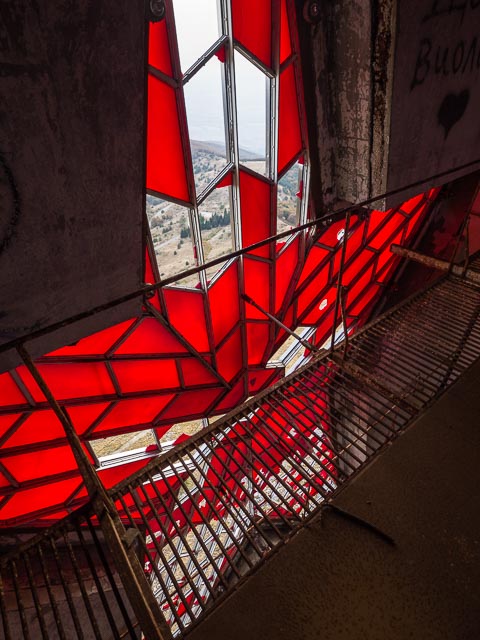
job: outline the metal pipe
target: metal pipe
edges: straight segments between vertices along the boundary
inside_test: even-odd
[[[72,423],[65,411],[59,405],[45,381],[23,345],[18,345],[17,351],[57,417],[62,425],[83,478],[94,509],[98,518],[115,560],[115,564],[143,630],[154,640],[163,640],[172,636],[152,594],[139,561],[123,543],[126,533],[113,503],[87,457]]]
[[[419,252],[407,249],[396,244],[391,244],[391,252],[395,255],[409,259],[431,268],[445,272],[449,272],[461,278],[464,277],[466,280],[476,284],[480,284],[480,273],[471,269],[467,269],[464,273],[464,269],[462,266],[452,265],[447,261],[426,255]]]
[[[288,334],[293,337],[301,344],[306,348],[313,352],[318,352],[319,350],[315,345],[310,343],[306,341],[300,336],[284,324],[277,318],[264,309],[249,296],[243,293],[240,297],[244,300],[249,304],[254,307],[266,316],[271,320],[284,331]]]
[[[90,317],[98,313],[120,305],[140,297],[144,297],[189,276],[218,265],[230,259],[250,252],[255,249],[274,243],[293,234],[322,224],[327,225],[341,219],[350,211],[351,207],[344,208],[329,212],[303,224],[260,241],[194,268],[186,270],[154,284],[148,284],[137,290],[91,309],[32,332],[27,336],[15,339],[0,345],[0,353],[16,347],[28,340],[32,340]],[[357,207],[365,207],[377,201],[404,191],[404,189],[423,185],[424,179],[405,187],[381,194],[357,203]],[[478,159],[463,165],[456,170],[473,166],[479,162]],[[451,170],[432,176],[432,180],[449,174]]]

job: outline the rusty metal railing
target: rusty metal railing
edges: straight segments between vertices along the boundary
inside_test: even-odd
[[[151,630],[143,629],[146,637],[182,636],[323,507],[341,485],[390,442],[480,356],[480,286],[451,275],[374,321],[343,345],[312,357],[311,362],[183,443],[155,459],[104,496],[94,493],[93,502],[11,554],[0,558],[0,609],[4,638],[142,638],[135,611],[145,614],[145,606],[159,610],[147,620]],[[149,579],[137,582],[133,571],[123,579],[122,564],[132,562],[132,551]],[[160,611],[167,623],[155,630]],[[144,607],[138,607],[139,597],[144,598]]]
[[[126,525],[144,532],[140,542],[151,585],[174,635],[183,633],[281,544],[287,541],[333,494],[336,488],[374,456],[387,443],[391,441],[480,355],[480,326],[476,323],[480,309],[480,289],[461,280],[447,279],[387,314],[350,340],[346,357],[341,349],[315,357],[310,364],[248,402],[200,434],[162,456],[114,489],[111,495]]]
[[[0,609],[1,613],[0,636],[8,640],[29,639],[33,640],[61,638],[66,640],[77,639],[82,640],[114,638],[141,638],[141,632],[131,606],[120,579],[113,557],[89,505],[24,545],[13,554],[7,555],[0,560]]]

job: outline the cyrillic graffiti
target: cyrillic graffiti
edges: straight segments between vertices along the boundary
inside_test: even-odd
[[[423,84],[430,76],[442,77],[455,76],[467,74],[472,74],[480,69],[480,47],[478,44],[479,38],[475,36],[469,41],[459,40],[454,46],[448,45],[433,45],[431,38],[423,38],[420,42],[414,71],[410,87],[412,91],[416,87]]]

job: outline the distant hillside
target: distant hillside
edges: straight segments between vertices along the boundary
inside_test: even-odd
[[[225,157],[225,148],[220,144],[213,142],[191,140],[192,153],[212,153],[221,157]],[[239,150],[240,156],[240,160],[245,161],[253,161],[264,160],[261,154],[250,151],[246,149],[240,148]]]

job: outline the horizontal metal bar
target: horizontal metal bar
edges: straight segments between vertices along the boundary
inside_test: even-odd
[[[476,284],[480,284],[480,275],[477,271],[469,269],[465,270],[463,266],[453,265],[447,261],[423,254],[419,252],[411,250],[396,244],[392,244],[391,251],[395,255],[409,259],[435,269],[445,272],[450,272],[457,276],[465,278],[466,280]]]

